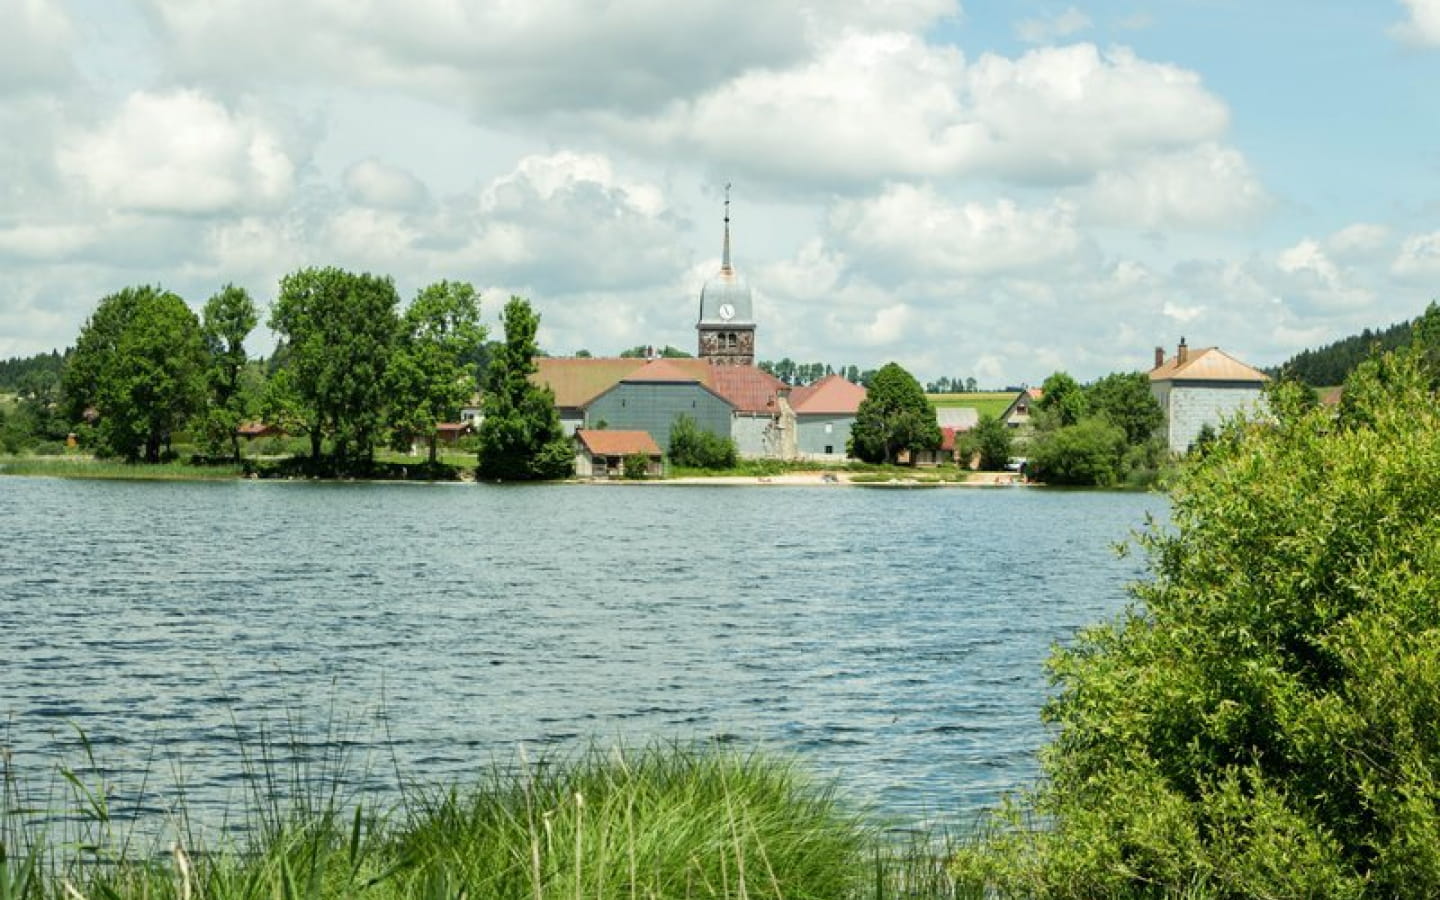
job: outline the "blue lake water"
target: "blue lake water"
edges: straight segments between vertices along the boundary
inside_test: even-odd
[[[967,821],[977,810],[1036,777],[1048,649],[1125,606],[1124,584],[1142,575],[1138,558],[1117,559],[1111,547],[1167,508],[1164,498],[1137,494],[1003,489],[882,490],[838,487],[522,486],[96,482],[0,478],[0,738],[23,776],[78,760],[78,733],[87,735],[122,800],[184,782],[194,811],[228,809],[240,794],[243,750],[261,729],[319,744],[337,736],[358,779],[381,791],[396,778],[467,781],[523,744],[530,757],[587,745],[715,738],[792,754],[854,799],[902,821]],[[158,812],[161,800],[131,804]]]

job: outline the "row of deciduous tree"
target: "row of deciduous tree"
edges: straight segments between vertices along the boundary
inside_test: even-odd
[[[279,340],[264,387],[246,385],[246,339],[261,319],[255,303],[246,290],[229,284],[208,300],[198,317],[178,295],[154,286],[129,287],[103,298],[83,327],[62,373],[63,412],[72,423],[84,423],[100,454],[158,462],[182,427],[203,436],[208,449],[240,457],[237,428],[245,417],[261,412],[269,423],[309,440],[312,461],[325,457],[337,472],[368,466],[378,445],[428,440],[432,464],[436,458],[435,425],[454,420],[478,387],[476,365],[486,339],[476,290],[464,281],[441,281],[422,288],[402,312],[392,279],[329,267],[302,269],[283,277],[267,322]],[[570,464],[551,394],[530,384],[538,319],[526,301],[513,297],[503,313],[507,341],[492,350],[486,376],[486,424],[481,433],[481,472],[499,478],[552,477]]]

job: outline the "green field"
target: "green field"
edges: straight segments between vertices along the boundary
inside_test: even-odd
[[[1016,397],[1016,392],[973,392],[973,393],[926,394],[927,399],[937,408],[955,408],[966,407],[975,408],[979,413],[999,417]]]

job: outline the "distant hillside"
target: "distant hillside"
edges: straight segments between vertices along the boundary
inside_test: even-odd
[[[1413,321],[1402,321],[1377,331],[1367,328],[1359,334],[1342,339],[1317,349],[1303,351],[1276,368],[1275,372],[1288,370],[1305,383],[1315,387],[1334,386],[1343,383],[1348,374],[1370,355],[1377,346],[1381,350],[1392,350],[1408,343],[1411,337]]]
[[[18,357],[0,360],[0,393],[18,393],[26,382],[36,378],[58,385],[64,356],[57,350],[50,353],[43,353],[30,357]]]

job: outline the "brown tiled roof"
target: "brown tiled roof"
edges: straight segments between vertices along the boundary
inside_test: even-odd
[[[591,454],[609,456],[622,456],[638,453],[654,456],[662,455],[660,448],[647,431],[631,430],[579,429],[574,434]]]
[[[627,376],[646,365],[648,361],[638,358],[542,358],[536,360],[538,370],[530,379],[536,383],[548,385],[554,391],[556,407],[571,408],[583,406]]]
[[[831,374],[805,387],[797,388],[790,393],[789,403],[796,414],[817,414],[854,415],[867,394],[865,388],[855,384],[838,375]]]
[[[738,413],[778,413],[778,396],[790,389],[783,381],[754,366],[744,365],[720,365],[706,363],[708,375],[707,385],[717,394],[733,405]]]
[[[437,423],[435,429],[438,434],[452,434],[456,435],[464,433],[472,429],[472,422],[460,422],[458,423]]]
[[[705,383],[710,366],[706,361],[695,359],[659,358],[648,362],[642,367],[628,374],[621,381],[696,382]]]
[[[1167,358],[1163,364],[1149,371],[1149,380],[1154,381],[1178,380],[1191,381],[1232,381],[1261,383],[1270,380],[1267,375],[1237,360],[1215,347],[1190,349],[1186,361],[1180,364],[1178,355]]]

